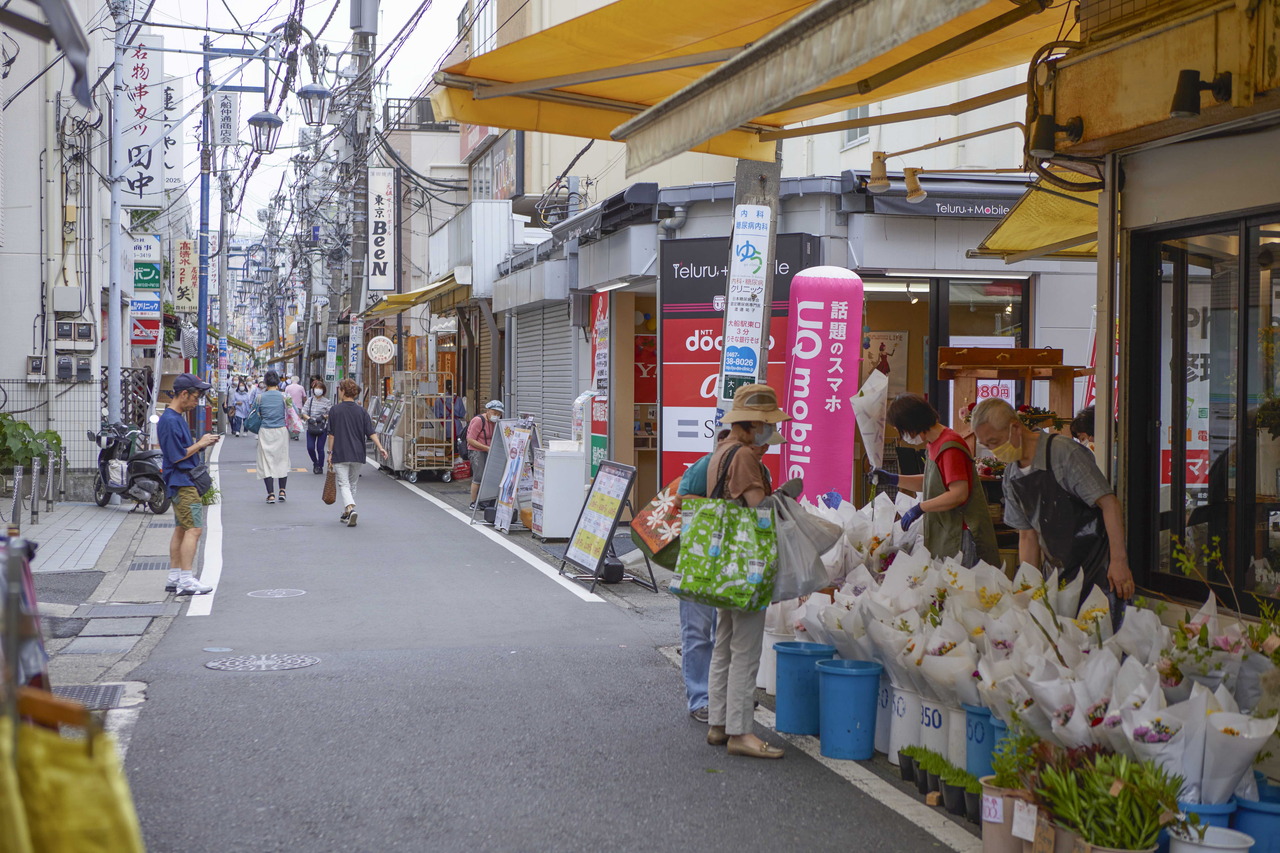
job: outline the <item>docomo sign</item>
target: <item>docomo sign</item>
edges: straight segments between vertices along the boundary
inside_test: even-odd
[[[851,495],[856,419],[848,400],[859,386],[862,330],[863,284],[859,275],[841,267],[822,266],[805,269],[797,273],[791,284],[785,399],[784,409],[793,419],[785,425],[788,442],[783,448],[784,479],[803,478],[805,495],[816,504],[820,495],[833,490],[848,500]]]
[[[685,339],[685,348],[691,352],[723,351],[723,336],[715,334],[714,330],[710,329],[705,330],[699,329]],[[775,342],[771,334],[767,348],[772,349]]]
[[[366,349],[369,359],[376,364],[386,364],[395,356],[395,344],[389,337],[379,335],[369,340]]]

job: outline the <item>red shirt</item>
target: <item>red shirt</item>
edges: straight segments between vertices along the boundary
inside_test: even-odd
[[[482,414],[474,417],[470,423],[467,430],[466,437],[469,441],[476,441],[481,444],[490,445],[493,437],[495,425],[488,421],[486,416]]]
[[[970,458],[967,453],[957,448],[942,449],[943,445],[949,442],[954,442],[964,445],[964,439],[954,430],[944,427],[938,438],[927,445],[928,455],[940,469],[945,487],[962,479],[968,483],[971,493],[974,488]]]

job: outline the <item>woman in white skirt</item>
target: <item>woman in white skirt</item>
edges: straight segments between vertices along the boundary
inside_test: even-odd
[[[268,504],[276,504],[275,480],[279,480],[278,500],[283,503],[286,499],[286,484],[291,465],[289,455],[290,435],[286,425],[286,411],[293,406],[292,400],[279,390],[279,374],[275,371],[268,371],[265,377],[266,390],[260,395],[255,405],[263,419],[258,433],[257,456],[258,475],[265,483]]]

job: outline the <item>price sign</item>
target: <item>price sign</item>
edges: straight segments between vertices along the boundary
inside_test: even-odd
[[[369,340],[366,349],[367,353],[370,360],[377,364],[385,364],[391,361],[395,354],[395,345],[387,336],[377,336]]]
[[[1014,809],[1012,827],[1012,836],[1027,841],[1034,842],[1036,837],[1036,829],[1038,810],[1036,806],[1019,799],[1014,801]]]
[[[982,818],[984,822],[997,823],[1004,823],[1004,797],[997,795],[984,794],[982,798]]]

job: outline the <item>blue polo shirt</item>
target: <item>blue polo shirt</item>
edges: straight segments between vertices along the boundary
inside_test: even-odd
[[[195,485],[187,472],[198,465],[199,453],[183,460],[187,450],[194,442],[185,418],[172,408],[168,408],[161,414],[157,427],[157,439],[163,455],[163,471],[169,497],[176,495],[178,487]]]

